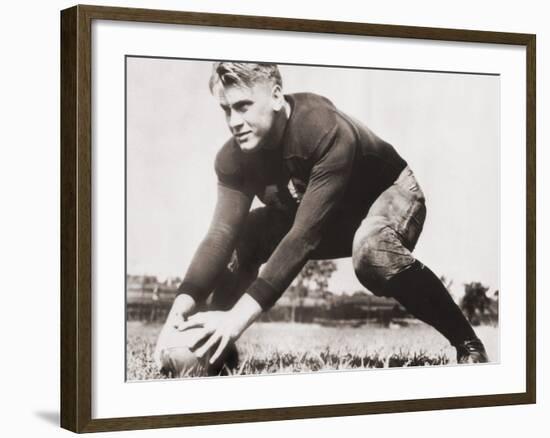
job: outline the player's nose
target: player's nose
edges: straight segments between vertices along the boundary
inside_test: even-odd
[[[238,112],[234,111],[232,111],[228,118],[228,124],[232,131],[235,132],[235,130],[243,125],[244,121],[242,117]]]

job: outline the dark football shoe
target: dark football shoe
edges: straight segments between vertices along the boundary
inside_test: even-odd
[[[469,340],[467,340],[456,346],[457,354],[457,364],[468,364],[485,363],[489,362],[489,358],[487,354],[484,346],[480,339],[476,338]]]

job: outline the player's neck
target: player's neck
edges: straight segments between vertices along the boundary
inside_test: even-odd
[[[276,115],[271,136],[270,137],[271,141],[263,149],[269,150],[273,150],[279,147],[283,139],[287,124],[290,117],[291,111],[291,107],[286,100],[281,110]]]
[[[286,118],[287,122],[290,118],[290,116],[292,112],[292,108],[289,102],[285,99],[284,102],[283,108]]]

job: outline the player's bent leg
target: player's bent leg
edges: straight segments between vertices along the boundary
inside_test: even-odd
[[[447,338],[457,350],[457,362],[462,363],[488,362],[488,358],[483,345],[439,278],[427,267],[415,259],[409,249],[404,245],[402,234],[396,232],[391,222],[384,216],[368,216],[357,230],[353,244],[353,265],[358,279],[368,289],[376,295],[393,297],[404,306],[410,314],[432,326]]]
[[[426,266],[417,260],[411,267],[393,277],[386,283],[384,295],[392,296],[399,302],[414,316],[432,326],[448,339],[457,351],[457,363],[475,363],[488,362],[488,356],[482,343],[477,337],[472,327],[439,278]]]
[[[386,217],[368,215],[356,232],[353,241],[352,260],[355,273],[360,282],[375,295],[384,295],[386,291],[386,283],[397,274],[407,269],[414,264],[415,259],[410,251],[404,246]]]
[[[412,253],[422,231],[426,215],[425,197],[411,169],[407,166],[392,185],[382,193],[372,205],[366,217],[355,232],[352,249],[355,272],[362,284],[377,295],[383,295],[385,286],[388,280],[413,265],[415,259]]]

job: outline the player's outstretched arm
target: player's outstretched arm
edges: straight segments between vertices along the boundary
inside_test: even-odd
[[[345,192],[353,166],[356,149],[356,143],[352,131],[344,126],[332,131],[317,149],[308,185],[298,209],[293,225],[266,263],[258,278],[252,283],[247,292],[266,310],[272,307],[298,274],[321,241],[323,232],[323,227]]]
[[[196,311],[197,304],[205,300],[212,289],[215,281],[221,271],[227,264],[240,230],[247,216],[253,197],[237,190],[218,184],[218,198],[214,214],[208,232],[196,252],[184,278],[165,323],[159,335],[154,354],[154,359],[157,366],[162,367],[161,360],[162,353],[176,328]]]
[[[212,291],[219,276],[228,263],[240,231],[245,223],[252,202],[253,196],[244,192],[219,183],[217,204],[208,232],[196,252],[187,271],[182,283],[178,289],[178,294],[188,294],[198,303],[203,302]]]
[[[247,327],[258,318],[262,311],[271,307],[303,266],[310,253],[316,246],[321,237],[322,226],[344,192],[353,162],[355,146],[347,133],[334,131],[318,151],[317,161],[313,168],[308,188],[302,200],[293,226],[268,261],[260,277],[256,279],[248,290],[231,310],[224,312],[207,312],[195,314],[180,326],[180,330],[186,330],[190,328],[201,328],[203,332],[197,344],[207,339],[194,353],[200,357],[215,348],[210,362],[215,361],[229,343],[238,339]]]

